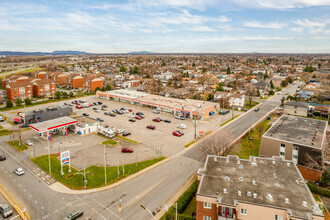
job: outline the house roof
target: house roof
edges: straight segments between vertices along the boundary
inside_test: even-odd
[[[250,160],[242,159],[236,156],[221,157],[221,156],[208,155],[205,163],[204,168],[199,169],[197,174],[201,176],[199,185],[197,195],[201,196],[205,196],[217,199],[218,204],[222,204],[232,206],[236,206],[237,203],[250,203],[261,206],[269,206],[274,208],[287,210],[290,215],[302,219],[311,219],[309,214],[323,216],[322,212],[312,195],[299,171],[293,162],[283,160],[279,157],[267,158],[255,157],[251,157]]]

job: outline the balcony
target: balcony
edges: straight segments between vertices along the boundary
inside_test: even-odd
[[[231,217],[227,217],[227,218],[223,216],[218,215],[218,220],[235,220],[236,218]]]

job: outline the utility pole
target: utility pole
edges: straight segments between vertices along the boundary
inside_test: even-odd
[[[45,131],[47,132],[47,137],[48,149],[48,153],[49,167],[49,175],[51,175],[51,166],[50,155],[50,151],[49,136],[49,131]]]
[[[117,173],[118,175],[117,174],[117,179],[119,179],[120,174],[119,169],[120,163],[118,159]]]
[[[197,137],[196,131],[197,123],[196,116],[193,116],[193,120],[194,130],[194,138],[196,141]]]
[[[106,170],[106,158],[105,145],[104,146],[104,163],[105,177],[105,185],[107,185],[107,181]]]

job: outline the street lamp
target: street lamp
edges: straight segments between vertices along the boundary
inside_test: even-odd
[[[155,218],[151,211],[145,206],[141,204],[139,205],[144,209],[149,212],[149,213],[152,217],[152,219],[156,219]]]
[[[106,158],[105,145],[104,146],[104,163],[105,177],[105,185],[107,185],[107,181],[106,170]]]
[[[164,210],[167,212],[171,206],[175,205],[176,211],[176,216],[175,220],[177,220],[177,203],[170,205],[169,206],[165,204],[164,205]]]

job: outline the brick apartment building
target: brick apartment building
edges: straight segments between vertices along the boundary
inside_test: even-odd
[[[72,87],[74,88],[78,88],[85,89],[89,91],[95,91],[95,90],[98,86],[100,89],[103,88],[103,83],[102,79],[99,78],[95,76],[89,76],[85,77],[81,76],[75,76],[72,80]]]
[[[84,88],[84,77],[79,75],[78,75],[72,78],[72,88],[76,89],[79,88]]]
[[[266,157],[279,156],[287,160],[292,160],[298,167],[300,169],[302,174],[307,180],[318,181],[322,173],[323,162],[323,158],[325,147],[325,140],[328,123],[327,121],[318,120],[312,119],[289,115],[282,115],[262,137],[259,154],[259,156]],[[306,172],[309,170],[314,173],[318,173],[318,175],[313,175],[313,179],[310,179],[311,175]],[[314,162],[318,164],[317,167]]]
[[[324,220],[323,214],[295,164],[291,161],[284,160],[280,157],[267,158],[255,157],[251,157],[250,160],[242,159],[236,156],[229,156],[225,157],[208,155],[204,167],[199,169],[197,173],[199,182],[199,186],[196,196],[196,220],[203,220],[299,220]]]
[[[6,89],[7,99],[13,101],[17,100],[15,99],[19,99],[23,100],[26,98],[32,98],[33,96],[33,84],[29,81],[21,81],[19,82],[14,82],[6,83]]]
[[[2,87],[5,88],[8,83],[13,83],[27,81],[31,81],[33,78],[27,76],[14,74],[12,74],[5,77],[5,78],[2,82]]]
[[[140,80],[133,80],[129,81],[123,82],[122,86],[124,87],[122,88],[135,88],[139,86],[140,84]]]
[[[56,84],[54,80],[50,79],[41,79],[39,80],[35,80],[33,83],[33,96],[36,97],[50,97],[55,95],[56,91]]]

